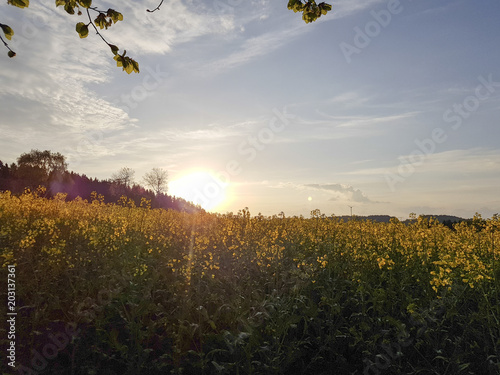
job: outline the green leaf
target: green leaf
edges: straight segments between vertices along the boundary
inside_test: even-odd
[[[109,44],[109,46],[111,50],[114,55],[117,55],[119,48],[115,45]]]
[[[8,55],[11,59],[12,58],[16,56],[16,53],[10,50],[8,51]]]
[[[119,55],[115,55],[114,58],[114,59],[117,63],[117,67],[121,67],[123,66],[122,61],[123,61],[123,57]]]
[[[124,70],[129,74],[133,72],[134,70],[134,68],[132,64],[127,62],[126,67],[124,64]]]
[[[11,40],[12,36],[14,35],[14,31],[9,26],[4,24],[0,24],[0,26],[4,33],[6,38],[9,40]]]
[[[126,55],[126,51],[124,51],[122,55],[120,55],[116,54],[113,58],[117,63],[117,67],[122,67],[122,71],[123,70],[129,74],[133,72],[139,73],[139,64],[134,60]]]
[[[7,3],[20,8],[24,8],[29,6],[29,0],[8,0]]]
[[[116,10],[109,8],[106,14],[114,23],[115,23],[119,21],[123,21],[123,16],[120,12],[114,11]]]
[[[303,5],[301,1],[299,0],[289,0],[288,7],[289,10],[293,10],[295,12],[299,11],[299,8]]]
[[[470,363],[464,363],[466,364],[461,364],[459,367],[459,371],[463,371],[469,367],[470,365]]]
[[[332,6],[329,4],[324,3],[320,3],[318,6],[321,10],[321,14],[324,15],[326,15],[328,11],[330,11],[332,10]]]
[[[215,322],[213,320],[209,320],[209,323],[212,329],[215,330],[217,329]]]
[[[137,63],[136,61],[132,59],[131,61],[133,66],[133,71],[137,73],[139,73],[140,72],[139,67],[138,61]]]
[[[71,3],[65,3],[64,8],[67,13],[73,15],[75,13],[74,8],[74,7],[69,4]]]
[[[76,24],[76,30],[80,37],[81,38],[85,38],[88,36],[89,32],[88,27],[85,23],[81,22],[80,22]]]
[[[332,5],[328,4],[323,2],[318,5],[319,7],[325,9],[327,11],[331,11],[332,9]]]
[[[100,27],[100,29],[106,28],[107,29],[112,23],[112,21],[108,20],[107,19],[105,14],[101,13],[95,18],[94,23],[97,24],[95,25]]]
[[[78,0],[78,2],[82,7],[86,8],[90,8],[92,4],[92,0]]]

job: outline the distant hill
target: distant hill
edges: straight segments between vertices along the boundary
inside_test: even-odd
[[[451,215],[420,215],[426,218],[432,218],[436,219],[441,223],[443,223],[447,221],[454,222],[458,222],[465,221],[466,219],[459,217]]]
[[[392,216],[386,215],[379,215],[359,216],[354,216],[345,215],[341,216],[336,216],[336,218],[340,219],[345,222],[346,222],[353,219],[360,220],[368,220],[378,222],[389,223],[391,218],[393,218]]]
[[[358,220],[368,220],[376,222],[389,223],[391,218],[395,218],[397,217],[386,215],[378,215],[358,216],[356,215],[352,217],[348,215],[344,215],[335,217],[345,222],[353,219]],[[467,219],[451,215],[420,215],[426,218],[433,218],[437,220],[442,224],[449,225],[463,221],[466,221]],[[402,222],[405,223],[410,223],[416,220],[414,219],[407,219]]]

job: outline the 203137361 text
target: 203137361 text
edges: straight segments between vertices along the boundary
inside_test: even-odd
[[[16,284],[15,279],[16,273],[16,269],[14,265],[8,265],[7,286],[7,326],[8,324],[7,335],[8,343],[7,356],[8,366],[15,368],[16,356],[16,318],[17,314],[16,309]]]

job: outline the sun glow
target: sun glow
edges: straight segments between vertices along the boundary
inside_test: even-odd
[[[222,181],[209,171],[195,171],[185,174],[173,181],[169,183],[169,194],[178,197],[182,198],[195,204],[199,205],[204,209],[208,211],[216,210],[221,208],[227,200],[227,193],[228,181]]]

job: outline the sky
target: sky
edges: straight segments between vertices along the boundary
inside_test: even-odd
[[[139,62],[141,73],[128,75],[115,65],[110,49],[92,30],[86,39],[80,39],[74,28],[77,22],[87,22],[84,16],[68,15],[51,0],[39,0],[23,10],[6,4],[1,5],[0,22],[13,27],[15,34],[9,44],[18,56],[9,60],[6,47],[0,54],[0,160],[11,163],[21,154],[35,148],[64,154],[70,170],[105,180],[124,166],[134,169],[136,183],[152,168],[162,168],[169,173],[169,193],[194,201],[212,212],[235,212],[248,206],[251,214],[309,215],[315,208],[327,215],[359,215],[385,214],[407,219],[409,214],[448,214],[471,218],[477,211],[486,218],[500,211],[500,27],[498,23],[500,4],[497,0],[400,0],[341,0],[330,2],[334,9],[314,23],[304,24],[300,14],[287,10],[287,1],[267,0],[166,0],[157,12],[146,12],[160,2],[131,0],[93,1],[100,9],[116,8],[125,18],[101,34]]]

